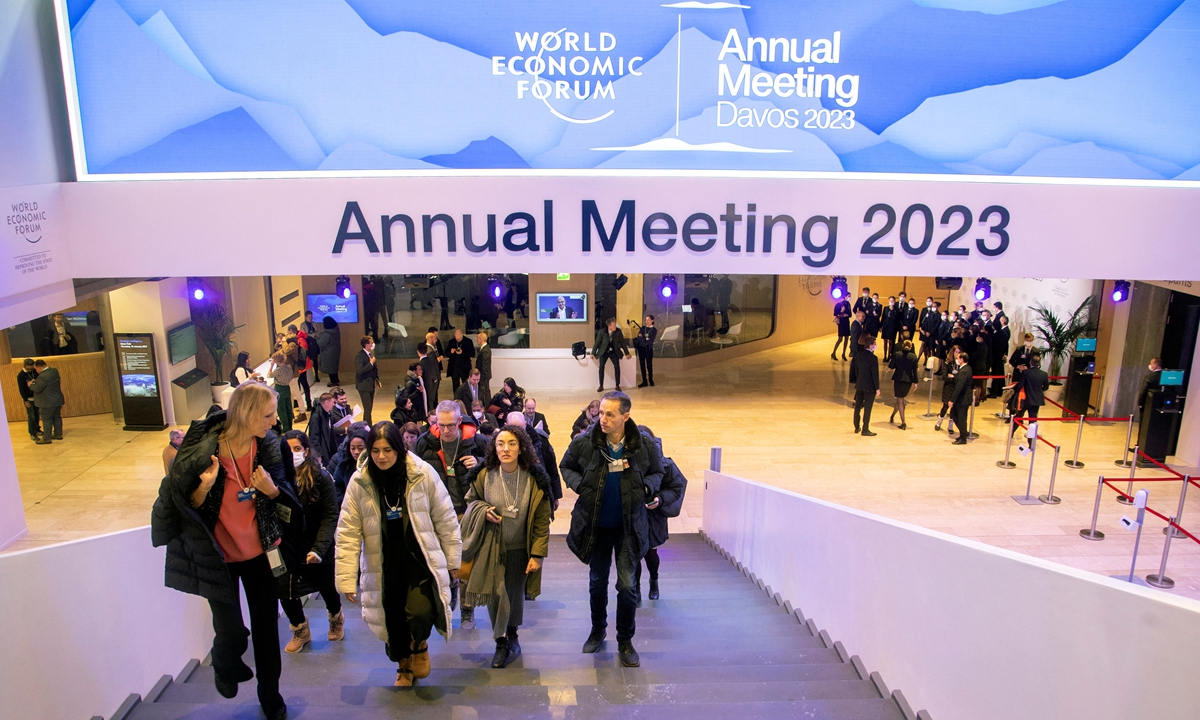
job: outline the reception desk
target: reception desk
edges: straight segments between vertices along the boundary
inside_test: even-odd
[[[62,412],[64,418],[98,414],[112,413],[112,400],[103,352],[44,357],[48,364],[58,369],[61,379],[61,388],[65,401]],[[17,388],[16,377],[23,367],[21,358],[0,366],[0,384],[2,388],[7,420],[11,422],[23,422],[26,418],[25,408]]]
[[[518,349],[502,349],[493,347],[491,392],[499,392],[504,378],[511,377],[525,390],[538,389],[569,389],[594,390],[598,383],[598,360],[590,355],[579,358],[573,357],[569,348]],[[622,387],[628,388],[637,384],[637,365],[636,356],[621,359]],[[606,368],[605,389],[611,389],[616,386],[611,362]]]

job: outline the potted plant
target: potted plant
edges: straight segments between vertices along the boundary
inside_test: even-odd
[[[1063,361],[1079,338],[1096,332],[1098,328],[1098,296],[1092,295],[1083,301],[1077,309],[1068,317],[1062,318],[1049,307],[1039,302],[1031,308],[1033,315],[1033,331],[1040,339],[1043,346],[1042,353],[1050,359],[1049,376],[1060,376]],[[1057,386],[1062,385],[1060,381],[1052,379],[1051,384]]]
[[[212,356],[215,366],[215,376],[212,383],[214,402],[218,402],[225,386],[228,386],[222,367],[225,356],[231,353],[236,346],[235,333],[238,328],[220,303],[209,303],[193,307],[192,315],[200,341]]]

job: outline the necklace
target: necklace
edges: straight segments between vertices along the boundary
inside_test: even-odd
[[[519,492],[521,479],[521,470],[519,465],[515,473],[509,474],[501,468],[500,471],[502,488],[507,508],[510,513],[514,513],[513,518],[518,510],[514,498]],[[511,477],[515,477],[512,490],[510,492],[509,483]]]

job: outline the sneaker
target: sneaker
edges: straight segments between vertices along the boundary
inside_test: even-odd
[[[339,611],[338,615],[329,615],[329,628],[327,638],[330,641],[340,641],[344,639],[344,617],[343,613]]]
[[[606,636],[606,632],[603,628],[598,630],[593,630],[587,639],[583,646],[582,652],[586,654],[592,654],[598,652],[604,641]]]
[[[289,625],[293,635],[284,648],[285,652],[290,653],[299,653],[304,647],[310,643],[312,638],[309,623],[306,621],[297,626],[293,625]]]
[[[634,648],[631,641],[619,642],[619,657],[623,666],[628,667],[639,667],[640,663],[640,658],[637,652]]]
[[[417,646],[414,642],[413,650],[413,654],[409,659],[412,674],[415,679],[422,679],[428,677],[431,671],[431,666],[427,641],[423,641]]]
[[[462,607],[461,610],[461,619],[460,628],[464,630],[473,630],[476,626],[474,618],[474,608]]]

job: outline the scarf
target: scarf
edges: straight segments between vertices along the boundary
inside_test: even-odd
[[[488,523],[485,517],[490,504],[477,499],[469,505],[462,519],[462,562],[474,562],[470,577],[462,595],[464,604],[476,607],[485,607],[494,598],[498,599],[497,617],[493,619],[497,627],[506,627],[511,608],[505,586],[499,525]]]

